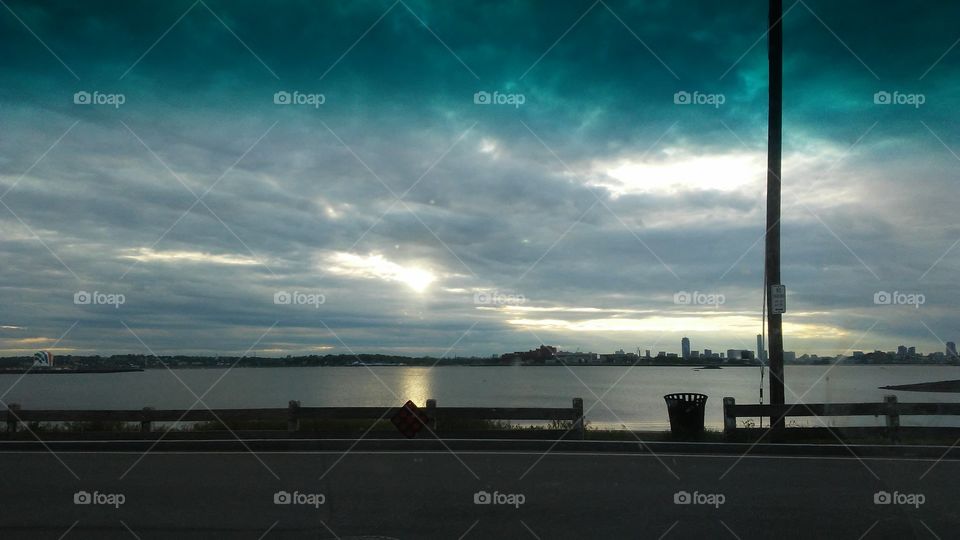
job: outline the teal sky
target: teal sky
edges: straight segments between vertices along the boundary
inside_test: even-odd
[[[445,2],[401,1],[319,2],[5,2],[0,12],[0,254],[6,263],[0,288],[0,354],[123,352],[299,354],[349,351],[484,355],[549,343],[571,350],[678,350],[681,335],[690,336],[694,349],[752,348],[760,326],[766,142],[766,2]],[[932,352],[960,336],[958,313],[960,136],[956,111],[960,109],[960,5],[946,3],[786,2],[785,26],[783,280],[789,290],[786,349],[827,354],[908,344]],[[682,303],[683,293],[695,293],[720,304]]]

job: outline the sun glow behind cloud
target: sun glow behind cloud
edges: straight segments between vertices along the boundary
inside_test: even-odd
[[[333,273],[351,277],[379,279],[391,282],[400,282],[417,292],[423,292],[438,278],[433,272],[416,266],[405,266],[389,260],[379,254],[373,254],[364,256],[341,252],[337,252],[327,258],[330,266],[326,269]]]
[[[655,193],[672,194],[677,192],[714,190],[723,191],[736,191],[762,179],[765,167],[759,154],[732,153],[728,154],[695,156],[675,155],[660,162],[623,160],[595,164],[595,170],[600,178],[592,182],[605,187],[618,195],[630,193]]]

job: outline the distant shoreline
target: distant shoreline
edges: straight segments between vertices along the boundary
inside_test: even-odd
[[[672,359],[643,358],[631,361],[577,363],[541,362],[504,361],[490,358],[456,358],[406,357],[361,354],[357,355],[333,355],[325,357],[266,358],[262,357],[155,357],[143,355],[126,355],[118,357],[60,357],[59,366],[74,372],[95,372],[111,370],[124,371],[132,369],[205,369],[250,368],[327,367],[555,367],[674,367],[701,370],[714,370],[728,368],[757,368],[761,366],[755,360],[726,362],[695,362]],[[787,367],[802,366],[933,366],[958,367],[958,363],[908,361],[867,363],[843,361],[838,363],[828,362],[806,363],[785,363]],[[32,360],[22,357],[0,358],[0,374],[25,373],[37,368],[30,368]]]
[[[479,368],[512,367],[554,368],[567,367],[589,367],[593,368],[614,367],[672,367],[711,371],[719,369],[736,368],[760,368],[759,364],[730,364],[714,365],[663,363],[641,363],[635,364],[619,363],[576,364],[496,364],[452,363],[373,363],[310,365],[235,365],[232,369],[333,368],[390,367],[407,368],[411,367],[428,368],[468,367]],[[232,365],[184,365],[151,365],[139,370],[124,369],[78,370],[77,373],[133,372],[151,370],[176,369],[198,370],[209,369],[230,369]],[[886,389],[917,391],[953,391],[960,392],[960,380],[885,387],[880,387]],[[927,363],[923,364],[911,363],[889,364],[848,364],[844,363],[839,366],[850,367],[919,366],[930,367],[959,367],[954,364]],[[941,390],[918,388],[925,385],[938,385],[944,383],[956,383],[956,390]],[[835,364],[787,364],[786,367],[829,367]],[[27,370],[0,370],[0,374],[22,373]]]
[[[883,389],[904,391],[929,392],[960,393],[960,380],[947,380],[940,381],[910,384],[885,386],[879,387]]]

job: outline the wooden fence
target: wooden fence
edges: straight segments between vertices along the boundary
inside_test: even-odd
[[[181,410],[145,408],[137,410],[24,410],[17,404],[9,404],[6,414],[7,433],[15,433],[21,423],[32,422],[122,422],[139,423],[141,432],[151,432],[154,422],[264,422],[287,423],[287,432],[298,432],[302,421],[317,420],[387,420],[400,411],[401,407],[302,407],[299,401],[290,401],[286,408],[233,409],[203,409]],[[501,407],[438,407],[435,399],[428,399],[423,409],[428,418],[428,433],[442,430],[444,422],[462,420],[553,421],[570,422],[569,434],[574,438],[583,439],[584,433],[583,399],[574,397],[570,408]]]
[[[900,417],[914,415],[960,415],[960,403],[899,403],[895,395],[885,396],[884,402],[872,403],[845,403],[765,405],[753,404],[737,405],[732,397],[723,398],[724,433],[731,436],[737,431],[737,418],[819,417],[843,417],[864,416],[885,417],[886,423],[885,432],[892,442],[898,440],[900,432],[904,430],[917,429],[908,427],[901,428]]]

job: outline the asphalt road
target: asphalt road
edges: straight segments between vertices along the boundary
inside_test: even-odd
[[[444,538],[597,539],[632,538],[843,538],[960,538],[960,462],[951,460],[814,457],[600,453],[484,452],[367,452],[262,453],[160,453],[0,452],[0,539],[117,538],[249,538]],[[301,504],[274,504],[280,490]],[[893,504],[875,504],[876,492],[889,492]],[[88,493],[91,504],[75,504],[80,491]],[[682,500],[694,500],[694,504],[674,504],[678,491]],[[476,505],[475,497],[495,502]]]

